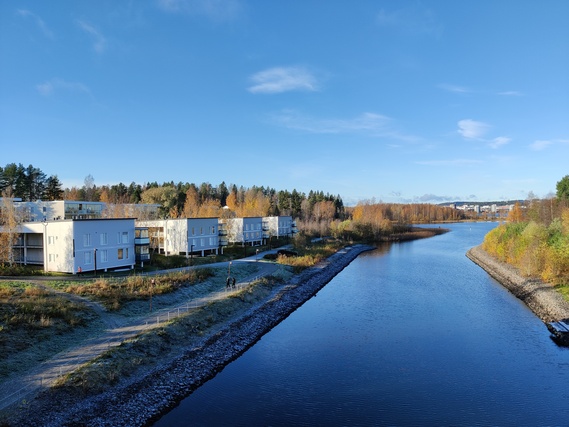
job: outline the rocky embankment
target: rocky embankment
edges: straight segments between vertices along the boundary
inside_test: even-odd
[[[140,426],[149,425],[162,414],[220,371],[229,363],[238,357],[274,327],[314,295],[327,283],[361,253],[375,248],[368,246],[358,245],[340,251],[318,265],[296,276],[269,299],[203,340],[200,345],[187,350],[172,360],[166,361],[151,371],[127,380],[99,395],[82,398],[62,390],[50,390],[41,394],[26,406],[18,408],[14,417],[9,421],[10,425],[51,426]]]
[[[542,321],[546,323],[555,322],[569,318],[569,303],[550,285],[545,283],[538,279],[525,277],[519,272],[517,268],[497,260],[482,249],[480,245],[471,249],[466,253],[467,257],[480,266],[518,298],[524,302]]]

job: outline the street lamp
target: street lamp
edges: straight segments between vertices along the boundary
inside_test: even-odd
[[[232,261],[230,261],[228,265],[228,277],[230,277],[230,272]]]
[[[258,262],[258,257],[259,249],[256,249],[256,262]]]

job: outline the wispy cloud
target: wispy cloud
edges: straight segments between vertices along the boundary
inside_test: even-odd
[[[44,96],[48,96],[52,95],[57,91],[63,90],[63,91],[75,93],[80,93],[84,94],[91,95],[91,93],[88,87],[81,83],[73,82],[69,82],[62,79],[54,78],[44,83],[36,85],[36,88],[40,94]]]
[[[482,163],[482,161],[473,159],[468,159],[461,158],[457,159],[433,160],[417,161],[413,162],[416,164],[430,166],[464,166],[478,164]]]
[[[53,33],[39,16],[27,10],[19,9],[16,14],[25,18],[29,18],[34,21],[35,25],[40,29],[44,36],[50,39],[54,39],[55,38]]]
[[[447,84],[443,83],[436,86],[439,87],[439,88],[449,92],[462,94],[465,93],[470,93],[473,91],[467,87],[450,84]]]
[[[543,150],[552,144],[553,144],[553,142],[549,140],[537,140],[530,144],[530,149],[534,150],[535,151],[539,151]]]
[[[94,50],[98,53],[103,53],[106,49],[107,41],[103,34],[90,24],[86,22],[81,20],[77,20],[76,22],[79,27],[86,33],[90,36],[93,41],[93,46]]]
[[[254,84],[247,89],[252,93],[271,94],[281,93],[291,91],[318,91],[318,83],[315,76],[304,67],[274,67],[254,74],[250,79]]]
[[[442,34],[443,28],[442,24],[438,21],[435,12],[418,4],[412,6],[390,11],[382,9],[376,14],[376,21],[379,26],[386,28],[392,28],[400,32],[411,35],[430,35],[438,37]]]
[[[544,150],[550,146],[557,144],[569,145],[569,140],[563,139],[553,139],[551,140],[537,140],[535,141],[529,146],[531,150],[536,151],[540,151]]]
[[[501,136],[503,137],[497,137],[489,141],[488,142],[490,147],[496,149],[504,145],[508,144],[511,140],[511,138],[505,137]]]
[[[180,13],[190,15],[203,16],[213,21],[218,22],[230,21],[235,19],[240,15],[242,8],[240,1],[236,0],[157,0],[158,7],[164,11],[171,13]]]
[[[490,124],[470,119],[465,119],[458,122],[458,133],[462,135],[465,139],[486,142],[492,149],[497,149],[504,145],[508,144],[511,140],[511,138],[501,136],[489,139],[483,138],[491,128]]]
[[[464,138],[471,139],[480,139],[484,135],[485,135],[490,128],[488,124],[470,119],[465,119],[458,122],[458,133],[462,135]]]
[[[463,199],[457,196],[444,196],[432,194],[424,194],[424,195],[413,198],[415,202],[427,203],[428,202],[442,203],[444,202],[459,201]],[[474,198],[476,197],[472,195],[469,197]]]
[[[522,93],[518,91],[501,91],[503,92],[498,92],[498,95],[505,96],[514,96],[516,97],[523,96],[523,93]]]
[[[273,116],[272,121],[281,126],[291,129],[317,134],[355,134],[364,135],[372,137],[382,137],[400,140],[410,142],[415,142],[419,138],[409,135],[402,134],[391,127],[393,120],[381,114],[367,112],[355,117],[347,119],[317,119],[302,115],[296,111],[291,110],[287,110]]]

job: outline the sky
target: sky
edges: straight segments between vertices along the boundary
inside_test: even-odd
[[[12,163],[35,166],[48,175],[57,175],[64,187],[82,186],[89,174],[97,185],[185,182],[271,187],[277,190],[318,191],[340,196],[348,206],[361,201],[408,202],[495,201],[551,196],[558,181],[569,173],[569,1],[563,0],[408,0],[268,0],[28,0],[0,0],[0,167]]]

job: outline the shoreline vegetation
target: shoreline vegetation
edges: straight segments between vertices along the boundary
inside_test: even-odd
[[[515,296],[527,305],[534,313],[539,318],[546,324],[553,322],[557,322],[569,318],[569,301],[550,284],[548,284],[538,278],[524,276],[518,268],[497,259],[483,249],[483,245],[479,245],[467,251],[466,255],[469,259],[482,268],[491,276],[507,289]]]
[[[314,266],[306,268],[295,266],[292,256],[288,275],[280,276],[270,275],[246,286],[237,294],[218,302],[211,303],[191,315],[185,316],[126,341],[118,347],[108,351],[62,379],[55,386],[42,391],[28,401],[10,407],[0,415],[0,425],[64,426],[79,425],[108,425],[116,426],[147,425],[220,371],[315,294],[362,252],[375,249],[374,245],[357,244],[336,249],[335,253],[317,257]],[[449,231],[443,228],[425,228],[413,227],[406,233],[399,233],[381,241],[403,241],[430,237]]]

